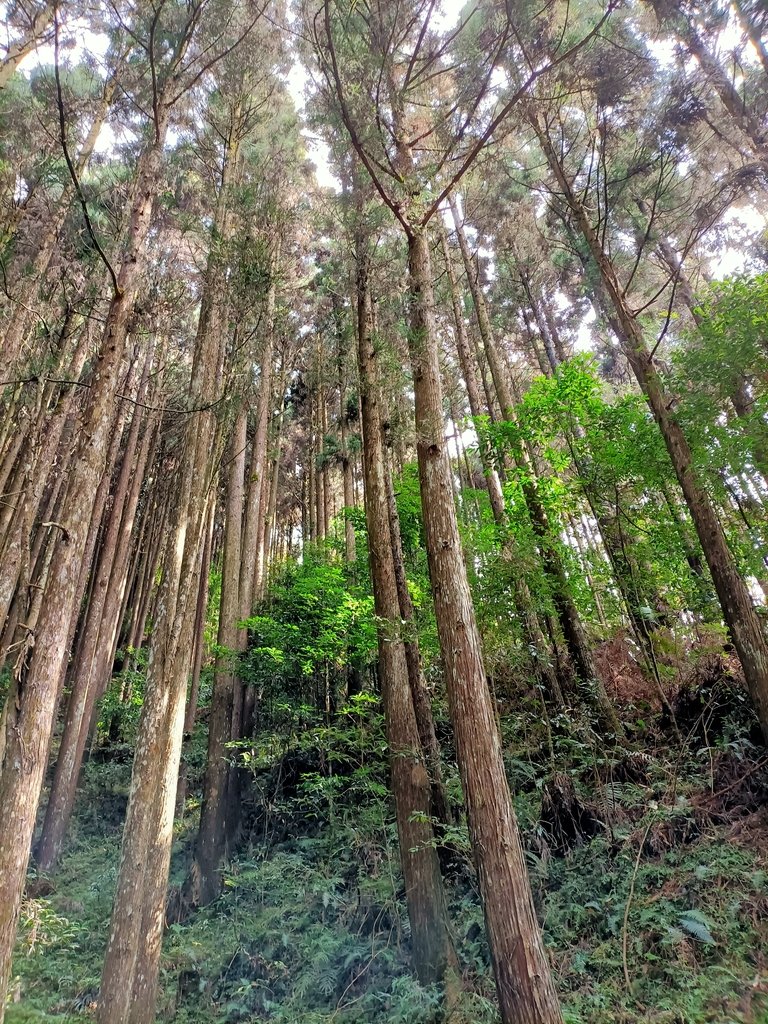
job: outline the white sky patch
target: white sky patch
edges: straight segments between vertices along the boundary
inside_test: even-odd
[[[75,21],[61,29],[60,62],[75,67],[88,56],[95,74],[106,77],[106,57],[109,46],[109,38],[106,33],[96,33],[88,29],[85,21]],[[29,77],[36,68],[53,66],[55,61],[55,53],[53,45],[38,46],[20,62],[19,69]],[[95,153],[105,155],[112,153],[117,143],[128,138],[130,133],[116,132],[111,124],[105,123],[102,127],[95,146]]]
[[[751,254],[749,245],[737,246],[727,245],[710,258],[709,265],[712,276],[718,280],[749,270]],[[768,219],[753,206],[743,207],[732,207],[722,217],[720,223],[729,226],[734,233],[740,232],[749,237],[768,226]]]
[[[441,32],[447,31],[455,27],[459,19],[459,15],[467,0],[443,0],[434,13],[432,19],[432,25]]]
[[[339,180],[332,172],[330,166],[330,152],[328,144],[317,134],[305,127],[300,131],[305,141],[308,155],[315,166],[315,176],[319,186],[332,188],[337,193],[341,193],[341,184]],[[304,65],[298,59],[292,66],[286,78],[287,89],[300,116],[303,117],[305,112],[305,97],[307,86],[309,82],[309,75]]]
[[[484,286],[487,291],[491,283],[496,280],[496,273],[495,254],[493,250],[483,246],[479,246],[477,250],[478,255],[486,260],[485,275],[489,284]]]
[[[595,310],[590,302],[586,308],[580,320],[579,325],[576,331],[573,346],[575,352],[593,351],[594,347],[593,326],[597,318]],[[561,291],[556,291],[553,296],[554,304],[557,309],[561,311],[569,310],[573,304],[571,299]]]
[[[97,33],[89,30],[85,21],[73,21],[60,29],[60,60],[74,66],[83,60],[87,55],[95,59],[97,72],[101,72],[104,78],[106,74],[105,60],[109,45],[109,38],[106,33]],[[21,61],[20,68],[28,74],[34,68],[40,66],[52,66],[54,62],[54,45],[44,45],[36,48]]]

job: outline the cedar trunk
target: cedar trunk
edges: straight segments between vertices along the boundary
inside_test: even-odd
[[[209,726],[207,761],[203,787],[203,799],[194,862],[191,874],[193,903],[204,906],[217,898],[221,890],[221,866],[231,834],[227,813],[229,809],[228,789],[233,771],[227,746],[231,739],[236,685],[236,668],[234,660],[238,645],[240,606],[239,582],[240,574],[247,415],[244,408],[238,414],[231,440],[229,456],[221,599],[218,636],[219,655],[216,660]]]
[[[535,913],[517,823],[506,778],[493,704],[487,685],[479,635],[461,545],[453,500],[449,456],[444,434],[443,409],[438,346],[434,325],[434,305],[429,247],[425,233],[412,229],[408,240],[411,302],[410,345],[415,390],[417,447],[427,552],[439,639],[458,760],[467,807],[468,820],[498,992],[503,1024],[559,1024],[562,1017]]]
[[[368,270],[367,242],[361,230],[358,240],[358,363],[360,371],[366,518],[375,607],[379,622],[379,664],[390,758],[391,784],[395,802],[400,852],[411,931],[413,967],[422,983],[429,984],[442,980],[447,970],[458,967],[449,930],[445,898],[430,817],[430,782],[421,751],[404,647],[400,633],[400,611],[391,541],[384,462],[384,446],[376,376]]]
[[[158,185],[165,128],[163,124],[151,146],[140,159],[126,249],[118,276],[118,289],[110,304],[96,367],[81,424],[78,453],[73,463],[62,513],[64,529],[55,551],[30,660],[17,689],[17,711],[12,728],[7,727],[4,768],[0,780],[0,894],[0,993],[5,991],[10,970],[14,937],[57,698],[58,685],[67,654],[70,621],[80,598],[78,583],[90,526],[93,503],[104,469],[115,412],[120,369],[126,344],[128,323],[144,260],[144,244],[149,228],[152,204]],[[0,1005],[0,1023],[5,1009]]]

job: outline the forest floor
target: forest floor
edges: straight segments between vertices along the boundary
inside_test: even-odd
[[[655,713],[650,700],[623,705],[627,742],[603,749],[592,732],[564,720],[543,725],[537,706],[520,699],[502,721],[507,767],[526,848],[529,871],[568,1024],[767,1024],[768,1016],[768,758],[727,660],[709,655],[698,665],[695,680],[674,697],[679,742],[669,721]],[[493,987],[466,830],[459,824],[448,830],[443,857],[465,992],[448,1017],[440,1009],[436,993],[419,987],[408,970],[408,929],[398,867],[381,722],[376,701],[364,698],[327,723],[308,712],[275,711],[271,728],[241,752],[248,776],[240,850],[227,869],[224,895],[207,909],[183,913],[173,895],[184,879],[195,829],[204,752],[204,728],[193,737],[185,754],[188,799],[177,827],[169,921],[164,947],[158,1020],[194,1024],[208,1021],[289,1024],[421,1024],[449,1020],[455,1024],[497,1022]],[[30,875],[6,1021],[13,1024],[41,1021],[77,1022],[92,1018],[109,920],[130,772],[130,746],[99,747],[89,761],[68,851],[53,879]],[[459,795],[445,721],[441,721],[449,790]]]

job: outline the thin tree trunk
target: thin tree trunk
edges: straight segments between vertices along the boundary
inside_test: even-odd
[[[361,226],[357,242],[358,362],[361,386],[361,413],[363,429],[363,465],[366,485],[365,506],[375,607],[379,622],[379,663],[390,757],[391,783],[395,803],[402,868],[411,930],[413,967],[423,984],[441,981],[448,970],[456,969],[457,961],[448,925],[447,909],[430,818],[430,783],[421,750],[403,642],[400,633],[400,607],[395,576],[384,467],[384,446],[374,363],[369,272],[368,241]]]
[[[514,549],[513,539],[506,529],[506,510],[500,479],[493,465],[487,443],[480,437],[479,454],[486,482],[492,514],[502,537],[502,557],[510,566],[515,594],[515,606],[521,621],[523,636],[534,659],[535,669],[545,698],[550,700],[558,710],[565,706],[564,690],[569,682],[565,677],[560,679],[556,670],[559,663],[549,641],[542,630],[529,587],[514,565],[519,559]],[[452,296],[457,352],[472,415],[477,419],[484,413],[476,372],[476,362],[467,337],[455,273],[446,230],[441,226],[442,247]]]
[[[240,577],[247,415],[244,408],[238,413],[232,435],[228,457],[228,473],[221,599],[217,642],[219,651],[216,661],[209,725],[207,761],[204,779],[202,808],[191,875],[191,899],[195,905],[206,906],[220,895],[222,882],[221,867],[232,831],[228,816],[230,805],[228,794],[229,781],[233,771],[227,746],[232,738],[236,672],[234,658],[238,648],[240,605],[239,581]]]
[[[199,695],[200,680],[205,649],[205,623],[208,604],[210,569],[211,561],[212,533],[214,521],[215,503],[210,501],[208,516],[208,524],[206,529],[195,618],[194,637],[195,646],[193,660],[192,675],[185,713],[184,728],[185,735],[191,735],[194,729]]]
[[[220,446],[217,419],[213,407],[219,400],[227,319],[227,287],[218,240],[225,235],[227,182],[236,155],[231,150],[225,155],[224,170],[214,217],[190,383],[190,412],[187,418],[175,500],[170,505],[171,517],[147,669],[144,699],[135,748],[134,761],[109,938],[103,968],[97,1018],[100,1024],[151,1024],[154,1018],[175,805],[194,624],[194,602],[197,595],[209,491],[213,484]]]
[[[63,522],[36,631],[35,644],[17,691],[17,712],[7,724],[5,765],[0,780],[0,819],[5,823],[0,836],[0,992],[5,990],[9,976],[14,936],[53,720],[58,684],[65,660],[70,618],[80,597],[77,591],[79,569],[87,542],[94,497],[104,470],[111,428],[114,420],[119,373],[126,347],[128,321],[143,265],[145,242],[149,228],[153,200],[158,187],[166,123],[157,125],[156,138],[140,159],[127,243],[117,278],[117,287],[107,316],[103,338],[81,423],[78,455],[74,460],[63,510]]]
[[[0,64],[0,89],[6,88],[21,61],[39,45],[46,35],[52,22],[55,6],[51,3],[46,3],[32,17],[27,31],[20,39],[10,44]]]
[[[118,619],[128,568],[128,548],[146,464],[152,432],[147,423],[138,461],[136,457],[142,414],[137,405],[125,446],[120,474],[114,492],[108,526],[101,545],[93,592],[88,603],[84,631],[72,676],[73,680],[58,757],[37,854],[38,868],[44,872],[51,873],[59,858],[73,808],[83,756],[94,709],[105,688],[109,678],[114,635],[119,627]],[[143,399],[150,358],[148,353],[138,399]]]
[[[452,825],[454,818],[450,809],[442,774],[439,745],[435,729],[432,707],[423,671],[415,621],[415,610],[407,583],[400,528],[400,523],[389,464],[385,457],[384,470],[394,573],[401,618],[404,629],[403,643],[411,693],[420,741],[430,778],[432,815],[444,826]]]
[[[251,451],[246,499],[245,521],[243,533],[243,552],[240,583],[241,604],[240,615],[243,620],[251,615],[255,593],[255,578],[257,570],[261,499],[264,487],[264,475],[266,471],[270,403],[272,396],[272,379],[274,355],[274,321],[276,290],[277,256],[273,259],[273,279],[268,290],[265,306],[266,331],[261,357],[259,389],[255,415],[255,428]]]
[[[577,674],[590,689],[589,697],[601,724],[621,736],[622,729],[596,668],[590,644],[585,632],[581,618],[570,591],[567,578],[544,507],[539,497],[536,471],[529,453],[522,443],[514,443],[512,455],[520,475],[520,483],[534,533],[537,539],[542,564],[551,582],[552,598],[566,645]],[[515,403],[502,355],[496,345],[484,297],[475,276],[465,234],[459,219],[455,198],[451,197],[451,209],[471,291],[481,335],[503,418],[516,424]]]

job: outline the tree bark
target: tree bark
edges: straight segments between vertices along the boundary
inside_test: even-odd
[[[214,522],[214,503],[211,501],[208,516],[208,523],[206,530],[195,618],[194,639],[195,646],[192,667],[192,675],[185,713],[184,728],[185,735],[191,735],[194,729],[198,702],[201,671],[206,644],[204,636],[209,590],[209,582],[211,561],[212,533]]]
[[[99,555],[93,591],[88,604],[83,633],[72,675],[72,684],[58,756],[37,854],[37,863],[40,870],[49,874],[58,861],[74,804],[78,780],[94,708],[109,680],[114,637],[119,627],[118,619],[122,603],[122,594],[128,571],[128,548],[152,434],[147,424],[138,459],[136,458],[142,414],[136,406],[123,455],[123,461],[113,496],[110,517]],[[148,354],[145,364],[144,379],[138,393],[139,402],[143,399],[150,358]]]
[[[67,652],[69,620],[79,598],[77,587],[80,566],[90,525],[93,499],[104,471],[111,426],[114,418],[119,372],[126,346],[128,322],[142,269],[153,200],[158,187],[166,124],[161,125],[152,144],[140,157],[126,248],[117,277],[117,290],[111,303],[92,382],[81,423],[79,450],[73,465],[63,512],[62,534],[53,557],[49,580],[29,660],[17,689],[18,712],[11,730],[7,728],[5,765],[0,780],[0,818],[5,824],[0,837],[0,992],[5,990],[10,970],[13,943],[55,707],[58,683]]]
[[[521,842],[505,772],[493,705],[486,678],[479,635],[460,542],[456,513],[452,498],[450,464],[444,433],[438,345],[434,325],[434,305],[429,247],[425,232],[412,228],[408,240],[411,311],[409,341],[413,369],[416,410],[417,450],[428,561],[443,665],[472,842],[503,1024],[559,1024],[562,1018],[533,905]]]
[[[221,598],[217,643],[219,650],[216,661],[213,692],[209,721],[208,747],[201,814],[191,875],[190,897],[195,905],[206,906],[220,895],[222,882],[221,867],[232,831],[228,816],[230,808],[228,789],[233,771],[227,746],[232,738],[236,672],[234,660],[238,649],[240,606],[239,581],[240,577],[247,415],[244,407],[238,413],[232,435],[228,459],[228,473]]]
[[[393,559],[384,464],[384,446],[377,383],[375,374],[369,273],[368,240],[361,226],[357,239],[358,364],[360,372],[366,519],[375,608],[379,621],[379,664],[389,749],[392,790],[395,802],[400,851],[411,931],[413,967],[422,983],[429,984],[442,980],[448,970],[458,966],[449,929],[446,903],[430,817],[430,782],[423,758],[410,686],[405,651],[400,632],[400,611]]]
[[[267,295],[264,312],[266,327],[260,362],[259,392],[256,404],[254,434],[251,448],[243,539],[243,553],[240,582],[241,607],[240,615],[243,620],[252,614],[258,558],[258,544],[260,529],[261,496],[264,489],[264,478],[266,470],[270,404],[272,396],[272,378],[274,355],[274,322],[276,293],[277,255],[273,260],[272,279]]]
[[[432,814],[442,826],[449,826],[454,820],[448,801],[442,774],[439,745],[435,729],[432,706],[423,672],[415,620],[415,610],[408,587],[401,538],[400,525],[390,467],[385,458],[384,463],[385,482],[394,572],[401,618],[405,633],[403,643],[410,687],[419,738],[430,778]]]
[[[210,273],[201,309],[190,393],[191,412],[187,424],[177,492],[172,506],[174,521],[169,529],[155,623],[151,640],[143,707],[138,731],[120,863],[97,1014],[100,1024],[150,1024],[154,1020],[156,993],[175,804],[183,732],[185,699],[194,625],[194,600],[198,587],[208,496],[213,483],[219,447],[217,423],[211,407],[219,387],[222,338],[221,320],[222,282],[216,273]]]
[[[55,8],[54,4],[46,2],[32,17],[26,32],[21,38],[10,44],[0,64],[0,89],[6,88],[21,61],[39,45],[45,37],[53,18]]]

